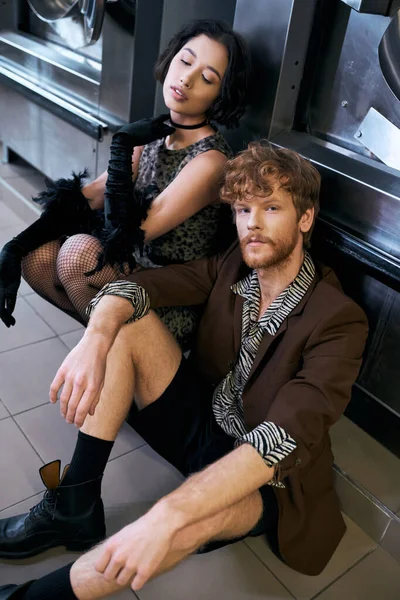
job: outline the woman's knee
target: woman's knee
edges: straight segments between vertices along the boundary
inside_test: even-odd
[[[86,272],[91,270],[96,266],[98,255],[101,250],[100,242],[95,238],[87,234],[78,234],[68,238],[64,243],[59,252],[56,266],[58,276],[62,284],[73,278],[84,276]]]

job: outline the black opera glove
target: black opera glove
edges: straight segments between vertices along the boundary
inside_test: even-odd
[[[122,137],[129,137],[132,148],[135,146],[144,146],[156,140],[172,134],[175,130],[172,126],[165,123],[169,118],[169,114],[163,114],[159,116],[151,118],[146,118],[124,126],[116,132],[113,138]]]
[[[7,327],[15,324],[15,320],[12,314],[14,310],[19,286],[21,279],[21,267],[22,259],[32,251],[49,242],[58,239],[64,235],[72,235],[78,233],[90,233],[92,229],[92,223],[94,211],[91,210],[86,199],[81,192],[82,181],[87,175],[86,170],[78,175],[74,174],[71,179],[60,179],[54,182],[46,180],[47,190],[41,193],[34,200],[42,205],[44,209],[39,219],[6,244],[0,254],[0,317]]]
[[[0,318],[7,327],[15,325],[15,319],[12,315],[16,302],[18,289],[21,281],[21,264],[23,256],[23,249],[13,240],[5,244],[0,254]]]
[[[131,254],[137,249],[142,250],[144,238],[144,232],[139,228],[146,217],[151,203],[151,199],[148,193],[142,194],[137,191],[132,180],[132,153],[134,147],[148,144],[155,140],[173,133],[175,129],[165,123],[170,115],[164,114],[158,117],[144,119],[124,126],[113,136],[110,149],[110,156],[104,200],[104,230],[100,237],[103,247],[103,251],[99,257],[96,269],[86,275],[90,275],[99,270],[107,263],[112,265],[118,264],[120,268],[127,262],[131,271],[136,264]]]

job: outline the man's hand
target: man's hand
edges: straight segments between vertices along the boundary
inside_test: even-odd
[[[50,387],[50,401],[54,404],[57,400],[57,395],[61,387],[64,386],[60,397],[60,413],[66,419],[67,423],[73,423],[78,427],[82,426],[88,414],[93,416],[104,384],[107,357],[109,346],[100,335],[88,335],[87,331],[82,339],[68,355],[59,369]]]
[[[96,570],[104,575],[105,579],[110,582],[115,581],[118,585],[125,586],[130,583],[133,591],[139,590],[150,578],[156,574],[171,548],[173,540],[177,532],[170,519],[164,517],[156,510],[152,509],[151,511],[133,523],[127,526],[109,539],[103,546],[103,553],[95,565]]]

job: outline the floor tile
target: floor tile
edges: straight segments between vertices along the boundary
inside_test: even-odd
[[[380,505],[377,505],[370,496],[357,486],[343,474],[337,471],[336,465],[335,474],[335,488],[340,500],[342,511],[351,519],[376,542],[379,543],[383,535],[387,528],[391,518],[389,514],[380,509]]]
[[[24,296],[36,293],[34,291],[27,282],[23,279],[21,279],[20,288],[19,286],[18,295],[20,296]]]
[[[36,173],[31,175],[22,177],[13,178],[7,181],[18,193],[28,200],[32,200],[32,197],[36,197],[39,193],[46,189],[45,181],[45,177],[42,175]]]
[[[6,352],[0,354],[0,397],[10,412],[15,414],[45,403],[49,402],[49,387],[57,371],[68,352],[64,344],[57,337],[48,340]]]
[[[333,581],[374,548],[376,544],[356,525],[346,517],[347,531],[330,562],[323,572],[317,576],[309,576],[303,575],[289,568],[270,551],[263,537],[253,538],[247,538],[246,543],[257,555],[263,562],[293,594],[297,600],[309,600]]]
[[[0,337],[0,352],[10,350],[22,346],[40,341],[55,336],[54,331],[43,321],[26,301],[24,297],[18,297],[16,307],[14,314],[16,321],[16,325],[7,329],[0,321],[1,332]]]
[[[38,492],[42,489],[42,484],[38,475],[38,470],[42,465],[41,461],[17,426],[11,418],[0,421],[0,479],[1,483],[0,492],[0,509],[5,508],[13,504]]]
[[[183,480],[182,475],[148,446],[144,446],[134,451],[110,462],[106,468],[103,482],[102,493],[106,511],[107,531],[108,536],[112,535],[126,525],[143,515],[156,501],[176,488]]]
[[[62,335],[60,335],[60,339],[65,343],[67,347],[71,350],[76,346],[81,339],[84,332],[84,328]]]
[[[69,464],[76,444],[78,429],[73,425],[68,425],[59,413],[59,404],[53,405],[49,403],[16,416],[15,419],[20,427],[45,463],[60,458],[62,465]],[[111,454],[110,460],[127,453],[143,445],[145,441],[125,422],[118,436]]]
[[[22,230],[26,227],[25,223],[5,204],[0,200],[0,229],[3,229],[11,227],[18,227]]]
[[[393,556],[400,563],[400,519],[394,519],[390,523],[381,543],[381,547],[387,552]]]
[[[68,552],[63,548],[55,548],[32,558],[20,560],[8,560],[0,559],[0,583],[20,583],[41,577],[72,562],[76,561],[79,557],[81,553]],[[44,495],[41,493],[33,497],[17,504],[5,510],[0,512],[0,519],[28,512],[30,508],[39,502]],[[131,591],[127,590],[122,593],[108,597],[120,600],[134,600],[135,596]]]
[[[10,416],[9,412],[7,410],[2,402],[0,400],[0,420],[1,420]]]
[[[37,220],[41,212],[41,207],[31,200],[32,193],[26,197],[21,195],[19,191],[14,186],[14,182],[19,182],[19,179],[0,179],[0,193],[1,201],[10,209],[24,222],[24,226],[19,228],[20,231]],[[38,192],[34,192],[36,196]]]
[[[335,461],[341,469],[365,488],[385,505],[394,512],[400,508],[400,460],[365,432],[344,416],[330,430]]]
[[[0,164],[0,177],[7,179],[22,178],[36,175],[38,173],[34,168],[24,161],[18,159],[17,161],[4,164]]]
[[[379,599],[386,600],[397,600],[400,596],[400,564],[389,555],[379,548],[378,548],[319,596],[317,600],[336,600],[340,599],[347,600],[375,600]]]
[[[0,249],[10,240],[21,232],[21,228],[17,226],[14,225],[3,229],[0,228]]]
[[[27,297],[27,301],[49,326],[59,335],[78,330],[83,330],[82,325],[74,319],[36,294]]]
[[[242,542],[204,555],[193,556],[173,570],[148,583],[137,594],[141,600],[188,600],[248,600],[275,600],[292,599],[291,595],[260,562]]]

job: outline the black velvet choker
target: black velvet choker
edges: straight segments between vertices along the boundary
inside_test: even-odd
[[[209,123],[209,120],[207,119],[202,122],[198,124],[190,125],[185,125],[174,122],[171,118],[169,120],[172,126],[172,127],[180,129],[191,130],[192,130],[203,127]]]

